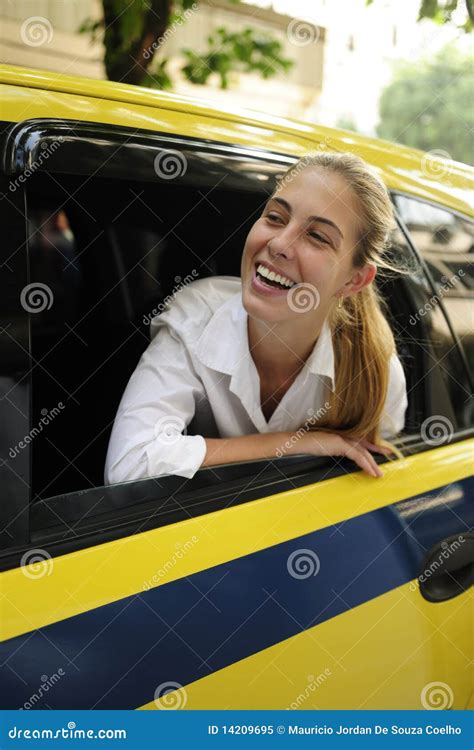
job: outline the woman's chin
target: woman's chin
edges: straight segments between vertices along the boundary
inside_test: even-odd
[[[281,322],[290,318],[291,314],[285,297],[276,298],[263,298],[258,296],[247,288],[242,290],[242,304],[248,315],[253,318],[269,323],[276,323]]]

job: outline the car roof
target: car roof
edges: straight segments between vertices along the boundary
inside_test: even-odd
[[[55,94],[49,105],[49,117],[58,116],[54,110],[54,103],[60,108],[61,100],[56,94],[64,94],[64,105],[69,102],[71,95],[96,102],[90,108],[82,107],[82,113],[74,109],[74,120],[112,122],[101,102],[124,103],[140,110],[144,107],[187,116],[187,134],[192,135],[192,124],[205,118],[209,124],[227,123],[225,129],[217,127],[209,130],[209,135],[219,140],[249,146],[249,134],[254,133],[255,146],[300,157],[305,152],[321,149],[355,152],[375,167],[389,188],[441,204],[463,213],[473,215],[474,169],[467,165],[440,157],[441,151],[424,152],[410,147],[347,131],[237,107],[221,107],[198,97],[181,95],[143,87],[8,65],[0,65],[0,84],[27,88],[33,100],[36,89]],[[25,108],[25,92],[23,92],[20,111],[16,112],[14,105],[6,106],[5,111],[12,114],[13,122],[23,119],[26,111],[31,118],[31,107]],[[163,130],[163,120],[159,121],[160,128],[154,128],[151,119],[147,128]],[[202,137],[202,128],[195,128],[195,137]],[[123,124],[129,124],[130,120],[123,112]],[[265,132],[267,137],[263,139],[259,131]],[[243,129],[247,133],[243,144]],[[117,124],[116,113],[112,121]]]

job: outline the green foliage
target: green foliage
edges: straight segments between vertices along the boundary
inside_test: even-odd
[[[228,89],[228,76],[231,71],[258,72],[265,80],[274,75],[280,70],[287,72],[293,64],[291,60],[281,57],[282,46],[279,41],[250,28],[235,33],[221,27],[207,39],[209,47],[205,55],[199,55],[189,48],[182,51],[188,61],[181,70],[189,81],[196,84],[205,84],[210,76],[214,73],[219,75],[221,89]]]
[[[351,115],[343,114],[338,117],[334,127],[346,130],[350,130],[355,132],[359,132],[356,124],[354,119]]]
[[[102,0],[103,18],[99,20],[87,19],[80,28],[80,32],[89,34],[95,42],[102,34],[105,48],[104,62],[108,79],[163,89],[172,89],[172,81],[167,69],[169,59],[153,60],[167,29],[186,22],[186,13],[197,5],[196,0]],[[229,87],[229,75],[233,72],[255,72],[265,79],[291,69],[294,62],[282,56],[282,44],[272,36],[250,28],[234,33],[222,27],[207,38],[208,48],[204,55],[190,49],[181,50],[181,54],[186,58],[181,72],[191,83],[204,85],[212,74],[217,74],[222,89]],[[228,0],[236,5],[241,0]]]
[[[96,42],[100,37],[103,33],[104,25],[104,19],[102,18],[98,20],[89,17],[79,26],[78,32],[90,35],[92,42]]]
[[[176,21],[180,19],[187,10],[191,10],[193,5],[196,4],[197,6],[197,0],[176,0],[172,0],[170,4],[171,5],[170,12],[170,16],[168,26],[171,27]],[[237,0],[229,0],[229,2],[233,3]],[[240,0],[236,1],[240,3]]]
[[[474,14],[472,0],[419,0],[420,2],[418,21],[427,18],[439,24],[447,24],[454,23],[452,17],[454,12],[463,5],[465,6],[468,14],[466,22],[458,27],[467,32],[472,31],[474,20]],[[375,0],[366,0],[366,6],[371,5]]]
[[[173,84],[171,79],[166,69],[168,62],[168,58],[164,58],[159,61],[154,62],[152,71],[147,71],[140,85],[161,90],[172,90]]]
[[[463,0],[445,0],[442,2],[439,0],[422,0],[417,21],[419,21],[425,18],[429,18],[438,24],[452,23],[452,15],[463,1]],[[465,23],[461,27],[467,32],[472,31],[472,0],[464,0],[467,9],[468,13],[468,17]]]
[[[434,59],[417,62],[416,67],[406,64],[400,66],[392,83],[384,90],[380,102],[380,120],[376,134],[383,138],[419,148],[426,151],[438,149],[447,151],[453,159],[474,165],[474,106],[474,80],[472,74],[474,55],[462,55],[453,45],[447,45]]]

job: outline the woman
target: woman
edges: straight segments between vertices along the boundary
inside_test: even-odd
[[[284,175],[246,239],[241,265],[241,278],[216,277],[197,280],[180,290],[166,311],[151,321],[151,341],[130,380],[120,404],[110,440],[105,472],[107,484],[169,474],[191,478],[200,467],[296,454],[347,456],[371,477],[383,476],[371,452],[391,453],[390,447],[381,439],[393,437],[403,428],[407,399],[404,372],[396,355],[393,335],[381,311],[381,303],[373,283],[378,267],[390,267],[381,259],[394,218],[386,188],[372,170],[356,155],[320,153],[304,157]]]

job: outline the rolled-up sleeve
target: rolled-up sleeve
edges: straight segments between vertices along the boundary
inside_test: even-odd
[[[194,416],[196,400],[204,395],[204,388],[195,371],[185,344],[175,332],[167,326],[162,326],[142,356],[124,392],[115,420],[109,444],[105,468],[105,484],[112,484],[168,474],[192,478],[203,462],[206,454],[206,444],[203,435],[186,435],[186,429]]]
[[[389,439],[394,437],[403,430],[405,423],[405,414],[408,404],[406,382],[404,371],[401,363],[397,355],[393,354],[390,361],[389,384],[380,427],[380,433],[382,438]]]

